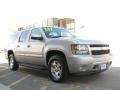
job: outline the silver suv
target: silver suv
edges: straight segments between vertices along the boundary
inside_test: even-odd
[[[108,69],[111,64],[112,63],[110,50],[109,45],[103,42],[94,40],[85,40],[79,39],[74,35],[67,30],[61,28],[45,27],[35,27],[37,28],[33,28],[20,31],[14,33],[11,37],[11,41],[12,41],[6,49],[6,55],[8,59],[9,65],[11,70],[16,70],[18,69],[20,64],[23,65],[35,67],[47,67],[49,71],[50,77],[53,81],[58,82],[65,80],[68,76],[69,73],[73,74],[90,73],[99,73],[104,71]]]

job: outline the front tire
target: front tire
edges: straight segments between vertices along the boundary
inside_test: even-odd
[[[63,57],[58,55],[55,55],[51,57],[48,64],[49,68],[49,70],[50,78],[55,82],[60,82],[66,80],[68,77],[68,70],[67,65],[65,61],[65,57],[64,59]]]
[[[18,70],[19,66],[19,64],[17,63],[13,54],[11,54],[8,56],[9,62],[9,68],[13,71],[14,71]]]

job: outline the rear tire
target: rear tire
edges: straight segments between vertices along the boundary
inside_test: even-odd
[[[55,82],[60,82],[65,81],[68,77],[68,69],[67,65],[65,61],[65,57],[64,59],[63,57],[58,55],[56,55],[52,56],[49,60],[48,64],[49,68],[49,72],[51,80],[53,80]]]
[[[19,64],[17,63],[13,54],[11,54],[8,56],[9,62],[9,68],[13,71],[14,71],[18,70],[19,66]]]

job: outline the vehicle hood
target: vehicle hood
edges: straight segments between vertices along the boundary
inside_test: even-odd
[[[80,39],[76,37],[75,38],[71,37],[73,38],[67,37],[62,38],[64,37],[59,38],[55,39],[58,41],[62,41],[71,42],[71,44],[108,44],[106,42],[99,40],[92,40]]]

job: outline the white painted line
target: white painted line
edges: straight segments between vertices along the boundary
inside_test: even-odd
[[[0,76],[0,78],[3,78],[9,75],[13,74],[13,72],[8,72],[8,73]]]
[[[28,75],[14,82],[7,86],[10,87],[11,87],[23,81],[32,75]]]
[[[2,84],[0,84],[0,90],[13,90],[9,88]]]

